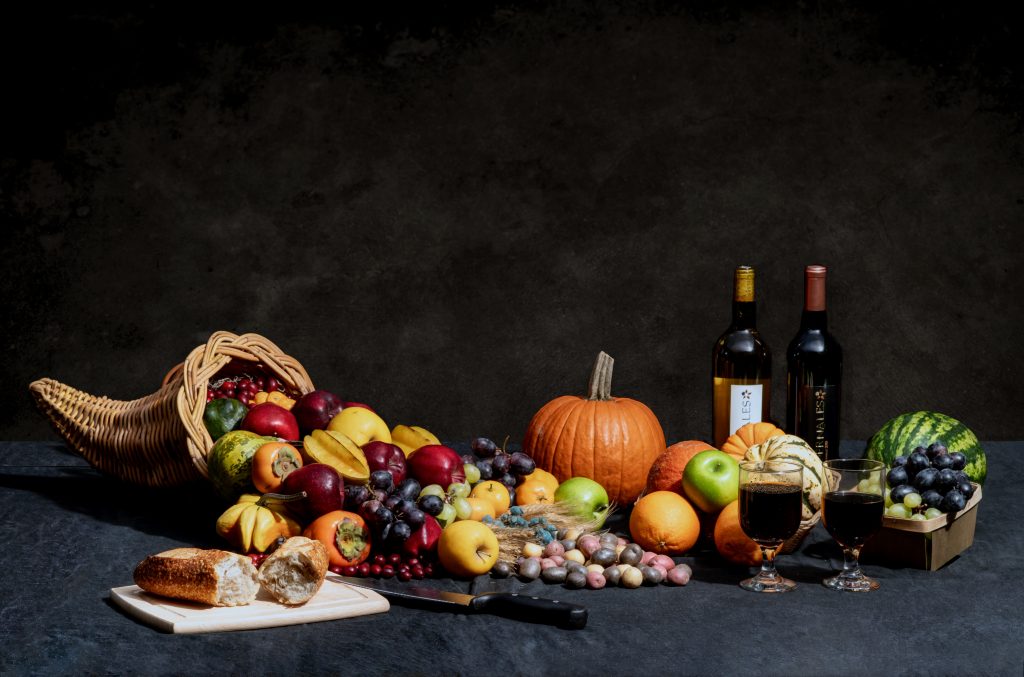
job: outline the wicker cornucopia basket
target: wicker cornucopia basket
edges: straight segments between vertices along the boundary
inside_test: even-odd
[[[70,447],[100,471],[135,484],[158,487],[176,485],[207,476],[206,458],[214,444],[203,422],[207,384],[230,364],[243,370],[247,363],[277,378],[293,395],[313,391],[313,385],[302,365],[264,337],[252,333],[239,335],[221,331],[213,334],[206,343],[195,348],[186,359],[168,372],[160,389],[154,393],[132,401],[121,401],[88,394],[49,378],[40,379],[30,384],[30,390],[38,406]]]

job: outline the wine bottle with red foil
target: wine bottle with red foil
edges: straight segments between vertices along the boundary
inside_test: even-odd
[[[828,332],[826,302],[826,267],[818,265],[806,266],[804,304],[799,331],[790,343],[787,352],[787,416],[786,431],[802,438],[825,460],[839,456],[842,367],[842,349],[839,342]]]
[[[714,345],[712,359],[712,434],[715,447],[720,447],[741,425],[768,420],[770,416],[771,390],[771,355],[768,347],[758,332],[756,325],[756,304],[754,296],[754,268],[740,265],[735,272],[731,324]]]

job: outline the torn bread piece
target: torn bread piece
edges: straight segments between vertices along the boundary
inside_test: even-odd
[[[258,572],[249,557],[226,551],[213,549],[207,550],[196,548],[178,548],[147,557],[134,570],[134,582],[145,591],[166,597],[203,603],[218,606],[237,606],[250,604],[256,597],[259,590]]]
[[[326,548],[320,541],[298,536],[289,539],[263,561],[258,571],[259,580],[263,587],[279,602],[289,605],[296,605],[305,603],[317,593],[322,585],[328,568],[329,560]]]

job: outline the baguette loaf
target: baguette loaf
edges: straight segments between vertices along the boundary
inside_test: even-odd
[[[258,572],[259,580],[263,587],[279,602],[289,605],[296,605],[305,603],[317,593],[322,585],[328,568],[329,560],[326,548],[320,541],[298,536],[289,539],[262,562]]]
[[[247,605],[255,599],[259,590],[258,572],[249,557],[221,550],[204,550],[196,548],[178,548],[147,557],[134,570],[134,582],[145,591],[166,597],[203,603],[218,606],[232,606]]]

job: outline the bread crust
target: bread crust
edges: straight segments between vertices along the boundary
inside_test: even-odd
[[[261,565],[259,571],[260,585],[282,604],[295,605],[304,603],[313,597],[322,585],[329,566],[329,558],[326,547],[319,541],[300,536],[296,536],[289,539],[272,553]],[[301,579],[302,585],[297,588],[289,577],[280,575],[285,568],[294,576]]]
[[[256,596],[257,585],[249,599],[224,599],[219,585],[221,577],[217,566],[233,558],[239,561],[239,575],[248,576],[255,580],[258,574],[249,557],[217,549],[206,550],[195,548],[178,548],[149,556],[139,563],[134,572],[135,583],[145,591],[166,597],[220,606],[236,606],[250,603]]]

